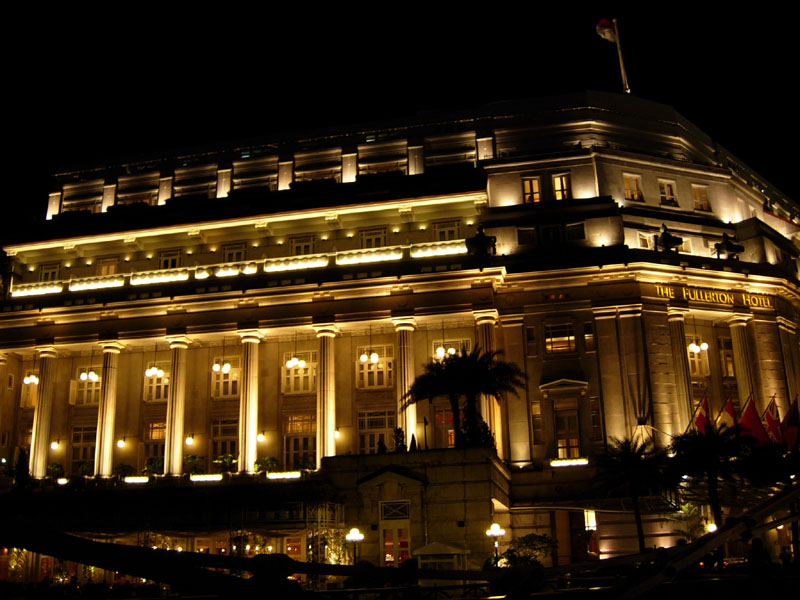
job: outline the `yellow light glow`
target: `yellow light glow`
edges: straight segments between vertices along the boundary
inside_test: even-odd
[[[215,272],[216,277],[229,277],[239,275],[240,271],[239,267],[234,265],[219,267]]]
[[[161,271],[137,273],[131,276],[131,285],[145,285],[178,281],[183,281],[188,280],[189,274],[187,270],[181,270],[179,271]]]
[[[267,474],[267,478],[273,480],[298,479],[301,477],[302,473],[299,471],[289,471],[287,472],[271,472]]]
[[[150,480],[148,476],[128,476],[124,478],[124,483],[137,484],[141,484],[146,483]]]
[[[185,439],[185,444],[189,446],[193,445],[194,441],[193,436],[190,436]]]
[[[126,444],[125,440],[123,439],[119,439],[116,444],[118,448],[124,448]]]
[[[65,485],[67,484],[69,480],[66,478],[61,477],[63,478],[57,478],[57,484],[60,485]]]
[[[59,443],[58,441],[53,441],[52,443],[51,441],[50,447],[52,450],[56,450],[58,449],[60,444]]]
[[[208,270],[204,268],[198,268],[195,272],[195,279],[204,279],[208,278],[210,274]]]
[[[334,437],[335,439],[339,439],[340,435],[338,428],[334,431]]]
[[[341,265],[358,264],[380,262],[394,260],[398,260],[402,258],[402,249],[398,248],[387,249],[365,250],[349,253],[342,253],[337,255],[336,260],[336,265]]]
[[[501,537],[505,535],[505,530],[500,527],[498,523],[493,523],[490,527],[486,532],[486,535],[492,537]]]
[[[315,257],[292,259],[278,260],[266,262],[264,268],[264,272],[275,272],[316,268],[324,267],[328,265],[329,260],[327,256],[313,256]]]
[[[706,528],[707,532],[712,533],[716,532],[718,528],[716,524],[714,523],[707,523]]]
[[[124,284],[124,278],[122,276],[99,279],[75,280],[70,282],[69,286],[69,290],[74,292],[78,291],[109,288],[122,287]]]
[[[424,258],[436,256],[440,256],[466,254],[467,250],[465,243],[462,239],[461,241],[446,242],[421,245],[412,249],[411,254],[411,258]]]
[[[571,458],[569,459],[551,459],[550,464],[551,467],[562,467],[581,466],[588,465],[588,458]]]
[[[257,272],[258,268],[256,263],[250,263],[243,267],[241,272],[245,274],[253,274]]]
[[[257,436],[257,442],[261,443],[264,442],[265,438],[265,436],[263,433],[259,433]]]
[[[220,481],[224,478],[222,474],[193,474],[189,476],[191,481],[200,482]]]
[[[44,285],[40,285],[22,286],[13,290],[11,294],[14,297],[18,297],[42,295],[48,294],[59,293],[63,291],[63,286],[60,284],[46,284]]]
[[[364,538],[364,534],[360,532],[359,528],[352,528],[346,535],[346,541],[355,542],[361,542]]]

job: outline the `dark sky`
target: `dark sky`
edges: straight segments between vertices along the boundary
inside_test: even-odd
[[[707,17],[677,8],[650,16],[640,11],[569,8],[545,11],[497,2],[484,12],[464,13],[465,4],[429,3],[372,3],[349,9],[252,12],[225,3],[206,13],[173,11],[66,14],[20,32],[31,52],[19,52],[8,68],[13,181],[2,201],[6,222],[31,223],[31,213],[44,213],[49,173],[63,165],[102,162],[105,158],[155,152],[188,145],[435,110],[470,107],[497,100],[550,95],[587,89],[619,91],[621,87],[615,46],[595,34],[599,18],[617,16],[632,94],[673,106],[795,200],[800,200],[800,185],[792,173],[790,141],[797,138],[797,98],[788,86],[796,81],[798,51],[788,14],[763,11]]]

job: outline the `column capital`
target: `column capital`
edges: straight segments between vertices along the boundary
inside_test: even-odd
[[[689,311],[688,308],[681,307],[669,306],[667,309],[667,317],[669,322],[676,321],[685,321],[685,318]]]
[[[118,354],[126,347],[119,342],[115,341],[109,341],[107,342],[101,342],[103,353]]]
[[[505,314],[501,315],[500,320],[501,326],[506,327],[510,327],[521,326],[524,322],[524,315],[520,313],[514,314]]]
[[[6,364],[7,362],[7,355],[4,353],[0,353],[0,366],[2,366]]]
[[[730,327],[744,327],[753,317],[753,315],[749,313],[734,313],[726,320]]]
[[[499,318],[499,314],[497,309],[481,309],[479,310],[473,310],[473,316],[475,320],[478,325],[486,324],[490,324],[495,325]]]
[[[237,331],[242,343],[259,343],[263,337],[262,333],[257,329],[245,329]]]
[[[313,324],[312,327],[316,333],[318,337],[336,337],[340,332],[340,331],[336,324],[332,322],[326,323]]]
[[[798,327],[797,323],[783,316],[777,316],[776,321],[779,327],[791,333],[795,333]]]
[[[39,355],[39,358],[55,358],[57,355],[56,347],[52,346],[42,347],[36,349]]]
[[[187,349],[191,342],[191,341],[187,336],[181,335],[174,336],[167,336],[166,338],[169,343],[170,349]]]
[[[392,317],[391,320],[395,327],[395,331],[414,331],[417,326],[414,316],[399,316],[397,317]]]

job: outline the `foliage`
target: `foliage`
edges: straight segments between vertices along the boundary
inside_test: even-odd
[[[257,472],[262,472],[268,473],[277,470],[279,465],[278,460],[274,457],[260,457],[255,463],[254,467]]]
[[[47,466],[47,475],[52,478],[59,478],[64,476],[64,470],[63,466],[59,463],[52,463]]]
[[[183,471],[192,474],[199,474],[204,471],[203,462],[202,458],[196,455],[190,455],[185,455],[183,459]]]
[[[504,552],[500,554],[500,564],[510,567],[536,566],[541,564],[541,560],[551,555],[558,548],[557,541],[547,535],[532,533],[520,537],[512,541]]]
[[[238,463],[238,459],[236,455],[230,454],[219,454],[213,461],[220,473],[228,473],[232,471],[235,467],[236,463]]]
[[[158,475],[163,474],[164,470],[164,458],[159,456],[160,457],[149,457],[147,460],[142,472],[146,475]]]
[[[92,462],[86,461],[81,461],[76,464],[77,469],[77,473],[82,476],[89,476],[93,475],[94,470],[94,466]]]
[[[453,417],[453,424],[455,435],[455,444],[457,448],[494,446],[494,441],[478,414],[478,401],[482,394],[498,400],[502,394],[511,393],[518,395],[516,388],[524,386],[526,382],[526,376],[516,364],[498,359],[500,352],[483,352],[477,345],[470,353],[464,348],[461,353],[445,357],[443,360],[433,360],[424,366],[423,373],[415,379],[405,399],[406,405],[441,397],[448,397]],[[461,417],[463,411],[463,425]]]
[[[402,428],[394,428],[393,435],[394,447],[394,451],[401,453],[407,452],[407,448],[405,440],[405,434]]]
[[[325,562],[331,564],[342,564],[346,562],[346,535],[343,530],[335,529],[321,529],[309,533],[308,542],[311,550],[308,554],[308,562]]]
[[[675,523],[677,526],[673,533],[691,543],[703,536],[706,531],[704,524],[704,518],[698,505],[691,503],[681,504],[680,510],[668,519],[671,522]]]

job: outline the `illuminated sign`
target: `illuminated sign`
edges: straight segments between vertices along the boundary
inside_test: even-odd
[[[655,284],[655,292],[657,296],[665,298],[734,306],[739,305],[761,308],[774,309],[773,299],[769,296],[741,291],[731,291],[684,287]]]

